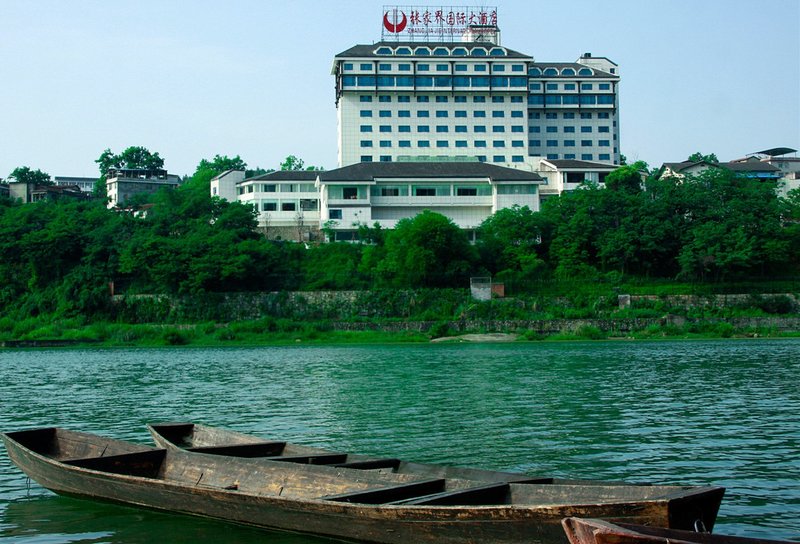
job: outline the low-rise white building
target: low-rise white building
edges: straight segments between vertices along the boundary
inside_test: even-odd
[[[538,172],[547,181],[541,188],[541,197],[543,201],[550,197],[575,190],[582,184],[587,182],[596,183],[603,187],[605,183],[605,177],[617,167],[613,165],[608,164],[574,160],[545,160],[540,160]]]
[[[98,181],[98,178],[67,176],[55,176],[52,183],[56,186],[77,186],[82,192],[90,194],[93,193],[95,186]]]

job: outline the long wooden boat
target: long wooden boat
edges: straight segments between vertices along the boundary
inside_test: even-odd
[[[2,434],[10,459],[31,478],[48,489],[61,494],[208,517],[268,528],[303,532],[355,541],[383,543],[566,543],[560,520],[569,516],[606,518],[673,527],[689,527],[698,519],[712,526],[724,491],[716,487],[640,486],[583,486],[506,482],[488,482],[449,478],[431,478],[414,474],[384,473],[344,467],[210,455],[148,447],[58,428],[44,428]]]
[[[595,519],[565,518],[562,523],[570,544],[790,544],[786,541],[781,541],[713,534],[706,532],[688,531]]]

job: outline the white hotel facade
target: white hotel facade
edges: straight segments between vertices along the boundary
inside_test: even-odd
[[[227,172],[212,180],[212,194],[251,203],[258,209],[260,224],[283,237],[308,240],[323,225],[342,240],[351,239],[361,225],[393,228],[399,220],[429,209],[445,215],[462,228],[472,230],[497,210],[519,204],[538,211],[541,199],[576,187],[582,179],[600,182],[619,162],[618,66],[608,59],[585,54],[574,63],[537,63],[533,57],[501,46],[497,27],[470,26],[461,41],[382,41],[369,45],[357,45],[335,56],[332,70],[338,119],[338,169],[325,172],[275,172],[245,180],[243,172]]]

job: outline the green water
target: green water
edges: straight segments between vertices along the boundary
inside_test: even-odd
[[[715,532],[755,537],[800,540],[800,340],[777,341],[668,342],[471,345],[277,347],[246,349],[178,349],[54,351],[0,351],[0,431],[55,425],[149,444],[145,423],[166,420],[191,420],[275,438],[344,451],[547,475],[666,483],[723,485],[728,489]],[[232,542],[309,543],[327,540],[251,529],[218,522],[58,497],[28,480],[0,452],[0,539],[26,543]]]

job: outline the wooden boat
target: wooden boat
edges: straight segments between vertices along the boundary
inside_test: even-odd
[[[559,520],[570,516],[619,519],[634,522],[688,529],[699,519],[712,527],[725,489],[714,487],[568,485],[479,481],[450,478],[432,478],[415,474],[392,473],[323,465],[199,454],[177,450],[157,449],[58,428],[45,428],[2,434],[10,459],[33,480],[57,493],[213,518],[262,527],[308,533],[356,541],[383,543],[498,543],[567,542]]]
[[[570,544],[789,544],[789,542],[713,534],[706,532],[689,531],[617,522],[595,519],[565,518],[562,523]]]

